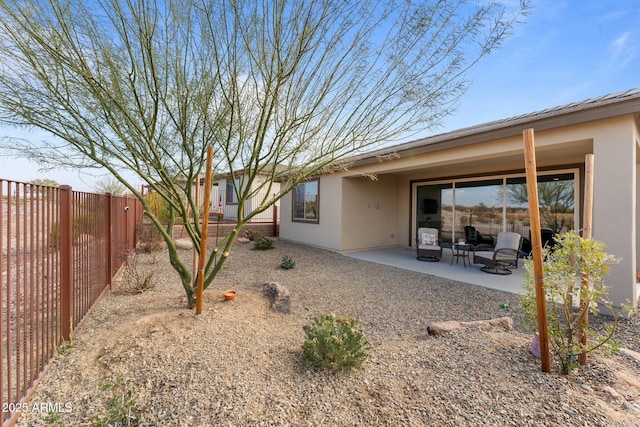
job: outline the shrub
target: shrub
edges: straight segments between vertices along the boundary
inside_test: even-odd
[[[255,240],[254,241],[254,249],[259,250],[264,250],[273,249],[274,247],[274,241],[268,237],[262,236],[261,237]]]
[[[141,221],[136,224],[135,231],[139,241],[138,246],[138,250],[145,253],[148,253],[159,250],[163,248],[164,238],[154,223]]]
[[[604,252],[605,245],[595,240],[584,239],[573,232],[567,232],[554,236],[556,242],[552,251],[545,247],[544,258],[544,285],[547,304],[547,319],[551,353],[556,356],[560,364],[561,372],[565,374],[577,366],[577,356],[582,353],[586,354],[599,348],[608,349],[615,349],[616,343],[612,340],[615,331],[616,317],[605,328],[603,333],[590,328],[586,331],[588,342],[583,346],[578,339],[580,320],[588,315],[599,316],[599,305],[614,313],[613,307],[608,295],[604,280],[609,271],[608,265],[618,261],[614,256]],[[526,269],[524,290],[520,297],[525,313],[524,321],[535,331],[538,325],[533,264],[532,260],[525,260]],[[589,287],[584,289],[580,286],[583,273],[589,277]],[[580,308],[575,306],[581,302]]]
[[[255,241],[259,239],[260,238],[264,237],[262,234],[254,230],[249,229],[249,230],[246,231],[246,237],[251,241]]]
[[[293,269],[295,265],[295,261],[290,257],[287,255],[285,255],[282,259],[281,264],[281,268],[286,270],[291,269]]]
[[[92,420],[95,425],[105,426],[109,425],[126,426],[138,425],[138,420],[134,413],[137,408],[137,403],[136,399],[138,394],[135,390],[127,388],[124,379],[119,378],[113,383],[108,383],[101,385],[107,396],[104,413],[99,413],[92,416]]]
[[[316,316],[312,324],[303,326],[306,336],[303,346],[303,351],[305,362],[308,366],[342,371],[353,367],[360,369],[367,356],[370,346],[362,331],[357,324],[357,320],[352,318],[338,317],[332,315]]]
[[[151,213],[163,224],[168,223],[170,215],[170,207],[168,203],[160,194],[155,192],[151,192],[144,196],[149,206]]]
[[[139,262],[138,255],[133,251],[127,251],[122,255],[125,260],[122,266],[121,272],[114,286],[114,292],[126,295],[132,295],[142,293],[155,288],[155,270],[143,267]]]

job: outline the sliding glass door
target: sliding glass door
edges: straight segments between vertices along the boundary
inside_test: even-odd
[[[456,180],[448,182],[414,184],[416,209],[415,226],[427,226],[438,228],[443,242],[450,242],[462,239],[474,244],[484,243],[491,244],[495,243],[497,234],[502,231],[511,231],[518,232],[526,239],[530,239],[529,215],[526,180],[523,175],[511,175],[473,180]],[[577,222],[576,202],[578,170],[539,174],[538,185],[541,227],[551,234],[575,229]]]

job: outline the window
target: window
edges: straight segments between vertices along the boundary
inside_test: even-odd
[[[298,185],[293,189],[293,210],[292,217],[293,221],[301,221],[317,223],[319,222],[319,180],[315,179]]]
[[[226,186],[226,200],[227,204],[237,204],[238,202],[237,195],[234,188],[234,184],[232,179],[227,179]],[[240,178],[236,178],[235,181],[237,189],[238,188],[240,188]]]

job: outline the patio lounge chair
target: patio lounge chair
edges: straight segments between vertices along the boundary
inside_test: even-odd
[[[512,273],[510,268],[517,268],[517,264],[523,239],[520,234],[513,232],[500,232],[497,237],[497,242],[494,248],[487,245],[479,245],[475,247],[473,257],[474,264],[483,264],[482,271],[489,273],[507,275]]]
[[[436,228],[420,227],[418,230],[416,242],[417,250],[417,259],[427,261],[439,261],[442,256],[442,247],[439,238],[439,230]]]

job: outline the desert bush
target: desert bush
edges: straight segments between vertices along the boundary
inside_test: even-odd
[[[293,269],[295,265],[295,261],[290,257],[288,255],[284,255],[281,262],[281,268],[286,270],[291,269]]]
[[[163,248],[164,240],[162,235],[154,223],[147,223],[140,221],[136,224],[135,231],[139,241],[137,249],[141,252],[146,253],[157,251]]]
[[[306,337],[303,346],[303,351],[305,362],[309,367],[326,368],[341,371],[354,367],[360,369],[370,348],[370,344],[357,324],[356,319],[331,315],[316,316],[312,324],[303,326]]]
[[[155,288],[154,273],[153,269],[145,268],[140,264],[138,256],[135,251],[126,251],[123,257],[126,257],[126,261],[123,263],[120,275],[114,287],[114,292],[127,295],[139,294]]]
[[[245,234],[247,238],[251,241],[255,241],[265,236],[262,235],[262,234],[254,230],[248,229]]]
[[[599,241],[584,239],[572,231],[554,235],[556,243],[551,251],[548,247],[544,251],[544,285],[547,304],[547,320],[551,351],[560,364],[561,372],[566,374],[577,366],[578,354],[589,353],[597,349],[616,349],[617,343],[613,340],[617,319],[603,279],[609,272],[608,265],[618,261],[614,256],[605,252],[606,246]],[[533,331],[537,330],[538,325],[535,289],[535,279],[532,260],[525,260],[526,273],[523,293],[519,296],[525,312],[524,321]],[[590,315],[598,317],[600,308],[605,308],[613,315],[612,322],[606,323],[603,332],[587,328],[586,332],[588,339],[586,345],[580,344],[578,336],[581,319]],[[580,285],[584,274],[589,278],[589,285],[586,289]]]
[[[273,249],[274,247],[274,241],[271,239],[265,236],[261,236],[261,237],[255,240],[254,241],[254,249],[259,250],[266,250]]]

